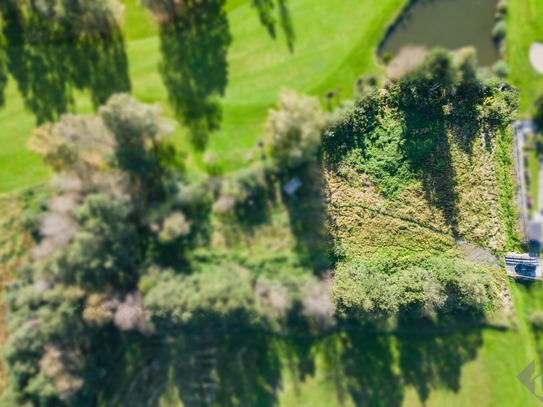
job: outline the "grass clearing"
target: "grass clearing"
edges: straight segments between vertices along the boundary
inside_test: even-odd
[[[511,141],[511,128],[498,128],[471,114],[462,123],[441,114],[441,105],[462,105],[447,96],[420,96],[421,100],[414,104],[425,113],[416,113],[427,119],[413,122],[409,113],[409,105],[405,102],[411,93],[405,85],[390,88],[385,97],[374,95],[352,112],[350,118],[338,123],[323,141],[327,155],[325,177],[329,231],[338,244],[347,247],[347,257],[370,259],[381,252],[399,252],[432,255],[449,251],[454,247],[456,238],[464,239],[498,253],[514,247],[516,214],[513,202],[514,192]],[[472,96],[471,100],[503,106],[505,116],[515,105],[501,105],[502,94]],[[397,133],[394,143],[389,141],[392,133]]]

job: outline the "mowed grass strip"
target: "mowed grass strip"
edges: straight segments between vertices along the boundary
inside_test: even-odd
[[[538,73],[532,66],[529,59],[529,51],[531,44],[535,41],[543,42],[543,0],[509,0],[508,7],[506,47],[505,58],[509,68],[509,75],[507,79],[515,86],[518,87],[521,93],[521,115],[532,113],[531,109],[536,98],[543,94],[543,74]]]
[[[226,4],[233,41],[228,54],[229,81],[223,101],[223,119],[221,130],[211,136],[207,149],[218,156],[218,164],[225,172],[245,166],[245,158],[262,136],[268,109],[276,105],[278,92],[284,87],[321,97],[330,89],[343,88],[341,99],[352,98],[354,81],[360,74],[380,71],[374,52],[394,14],[403,7],[406,0],[385,0],[378,2],[363,0],[328,1],[294,0],[287,2],[296,36],[293,54],[289,50],[284,35],[278,25],[276,39],[272,39],[260,22],[256,12],[247,0],[232,0]],[[2,145],[0,152],[0,193],[47,181],[50,175],[38,156],[28,151],[26,145],[36,123],[35,118],[25,107],[14,80],[11,77],[6,96],[6,104],[0,111],[0,134]],[[125,23],[124,28],[133,95],[142,101],[161,104],[169,116],[174,117],[158,69],[161,58],[158,30],[146,11],[138,8],[136,0],[125,0]],[[194,150],[190,144],[185,130],[180,126],[173,137],[177,147],[187,155],[187,165],[190,170],[200,171],[204,169],[203,152]],[[88,92],[79,92],[75,98],[75,112],[87,113],[92,111]]]

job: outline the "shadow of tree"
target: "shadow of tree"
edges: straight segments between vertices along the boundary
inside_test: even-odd
[[[74,107],[73,90],[90,90],[92,102],[95,108],[104,103],[114,93],[129,92],[131,88],[128,72],[128,62],[124,48],[123,37],[112,10],[105,6],[101,7],[88,3],[89,9],[75,1],[66,6],[62,15],[53,5],[47,4],[44,9],[36,7],[29,8],[23,2],[9,1],[0,3],[0,11],[3,21],[2,32],[5,49],[7,70],[16,81],[25,102],[26,107],[34,113],[38,124],[48,121],[53,121]]]
[[[276,39],[276,20],[273,14],[275,6],[273,0],[253,0],[252,4],[258,12],[261,23],[267,28],[268,32],[272,38]],[[295,34],[291,16],[285,0],[277,0],[279,14],[280,24],[285,35],[288,47],[292,54],[294,51]]]
[[[399,108],[405,116],[406,131],[404,135],[405,142],[403,146],[405,156],[412,172],[421,174],[422,186],[427,201],[442,212],[451,228],[454,236],[456,233],[456,212],[453,188],[455,175],[452,165],[450,146],[447,135],[447,127],[446,118],[442,107],[444,103],[441,90],[432,91],[430,85],[424,80],[422,86],[415,86],[412,91],[407,85],[406,94],[402,99]]]
[[[3,49],[3,44],[0,43],[0,100],[0,107],[3,107],[5,103],[5,91],[8,81],[7,62],[7,58],[5,53]]]
[[[416,390],[422,403],[426,402],[431,392],[440,388],[456,392],[460,391],[461,370],[465,363],[477,357],[477,349],[483,345],[482,329],[456,330],[451,333],[440,332],[437,326],[432,322],[407,324],[408,332],[380,333],[370,326],[362,327],[343,325],[337,331],[320,336],[276,335],[268,332],[246,328],[228,327],[217,320],[213,330],[209,325],[199,330],[186,329],[164,336],[133,343],[110,374],[110,380],[102,393],[104,406],[179,406],[182,402],[184,406],[278,406],[280,391],[294,391],[297,395],[303,383],[316,378],[318,365],[319,374],[330,386],[330,396],[344,402],[349,399],[357,406],[401,406],[407,389],[411,387]]]
[[[299,255],[303,263],[312,268],[318,274],[326,271],[330,265],[327,259],[327,236],[324,224],[326,213],[323,199],[324,181],[322,174],[322,163],[319,159],[316,163],[307,164],[295,170],[285,171],[278,177],[282,200],[288,211],[291,230],[296,238],[296,251]],[[292,196],[285,192],[284,186],[296,178],[301,181],[301,185]]]
[[[424,405],[433,389],[444,388],[457,393],[460,389],[461,368],[467,361],[474,360],[477,355],[477,349],[483,345],[482,333],[480,329],[463,331],[456,330],[444,335],[405,334],[398,336],[397,348],[399,353],[399,365],[402,372],[402,379],[405,385],[411,386],[416,390],[420,400]]]
[[[333,135],[322,139],[330,164],[338,166],[340,175],[348,169],[367,173],[387,198],[394,200],[400,190],[415,179],[419,180],[427,202],[443,215],[454,236],[458,235],[458,208],[455,188],[458,178],[453,165],[453,148],[472,156],[475,143],[483,141],[488,151],[491,147],[490,141],[502,119],[480,117],[487,99],[494,99],[492,89],[478,82],[463,83],[453,88],[441,89],[441,83],[425,76],[417,76],[403,78],[389,89],[373,93],[361,99],[350,117],[335,124],[328,133]],[[482,129],[487,133],[484,140],[480,137]]]
[[[168,92],[169,99],[180,121],[188,127],[193,145],[200,150],[205,149],[210,133],[219,129],[222,121],[222,111],[220,100],[224,95],[228,80],[228,72],[227,53],[232,41],[224,0],[198,0],[185,1],[181,7],[173,3],[159,14],[155,9],[161,25],[160,31],[162,59],[160,66],[162,78]],[[253,5],[257,10],[261,21],[274,39],[276,35],[273,12],[274,4],[272,0],[254,0]],[[281,25],[286,36],[289,49],[293,52],[295,36],[291,18],[285,0],[278,0]]]
[[[223,116],[219,100],[224,94],[227,83],[227,52],[232,40],[226,13],[224,9],[225,0],[187,1],[184,7],[175,10],[166,23],[161,25],[161,49],[163,57],[160,68],[163,81],[168,91],[169,99],[181,121],[191,130],[193,144],[201,149],[205,148],[208,133],[219,128]]]

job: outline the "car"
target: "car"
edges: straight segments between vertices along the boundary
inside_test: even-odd
[[[515,272],[518,274],[533,276],[535,276],[535,273],[537,266],[529,264],[522,263],[518,263],[515,267]]]

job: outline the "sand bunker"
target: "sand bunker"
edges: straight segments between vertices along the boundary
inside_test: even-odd
[[[530,60],[530,61],[535,70],[543,74],[543,43],[537,42],[535,42],[531,45],[529,54]]]
[[[393,79],[402,77],[414,70],[423,62],[426,56],[425,47],[408,45],[409,46],[402,47],[388,67],[387,72],[388,77]]]

